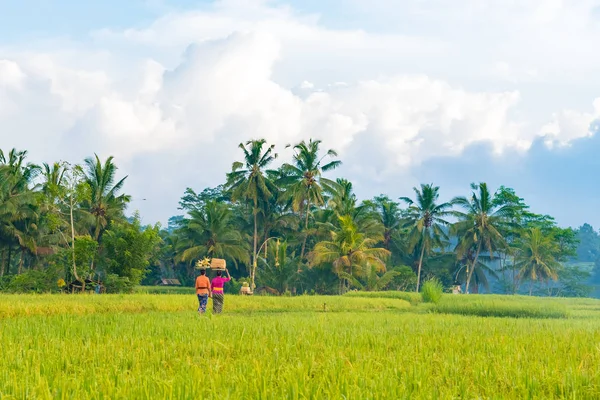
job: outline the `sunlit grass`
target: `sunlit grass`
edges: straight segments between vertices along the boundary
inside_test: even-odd
[[[70,296],[66,295],[12,296],[0,296],[0,340],[3,352],[0,358],[0,398],[79,399],[199,398],[304,399],[308,398],[349,399],[388,398],[392,399],[555,398],[600,399],[600,314],[594,314],[600,302],[592,300],[534,299],[497,296],[444,296],[438,306],[466,308],[473,302],[477,307],[532,307],[545,303],[584,313],[575,318],[488,318],[428,312],[433,305],[421,304],[415,306],[403,299],[347,296],[308,296],[287,298],[226,296],[224,315],[197,316],[194,295]]]
[[[409,302],[414,305],[416,305],[422,302],[422,298],[421,294],[413,292],[389,291],[372,292],[362,291],[350,291],[345,294],[346,297],[376,298],[385,298],[400,299],[405,300]]]
[[[135,288],[134,292],[140,294],[185,294],[187,295],[196,293],[194,287],[176,286],[139,286]]]
[[[151,295],[147,294],[125,295],[65,295],[0,295],[0,318],[37,315],[76,315],[102,313],[139,313],[155,311],[174,312],[197,309],[197,300],[195,295]],[[406,301],[393,299],[368,299],[356,298],[348,299],[337,296],[316,296],[282,297],[261,296],[247,297],[226,295],[225,308],[227,312],[239,313],[276,312],[329,312],[352,311],[405,310],[410,308],[410,304]]]

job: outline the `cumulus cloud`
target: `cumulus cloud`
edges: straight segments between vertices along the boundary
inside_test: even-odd
[[[94,32],[90,48],[47,49],[43,52],[0,50],[0,136],[3,144],[31,150],[36,159],[79,158],[93,154],[115,155],[135,195],[155,200],[141,207],[149,219],[165,219],[173,213],[178,199],[186,186],[201,187],[220,183],[237,154],[235,145],[248,139],[262,137],[280,146],[311,137],[323,139],[325,146],[339,150],[346,165],[344,171],[368,187],[370,179],[382,181],[436,157],[459,156],[469,146],[487,142],[498,155],[508,150],[526,151],[541,133],[539,129],[532,129],[518,111],[522,97],[520,90],[475,90],[429,74],[418,74],[399,65],[415,58],[425,63],[448,54],[449,47],[441,39],[420,35],[386,34],[347,29],[328,29],[321,25],[317,16],[300,14],[289,7],[270,5],[263,1],[242,2],[226,0],[202,11],[172,12],[144,28]],[[552,143],[567,143],[586,134],[590,122],[600,114],[597,100],[594,113],[561,112],[541,132]],[[551,7],[539,15],[541,23],[557,16]],[[506,75],[513,72],[508,64],[499,64]]]
[[[593,136],[598,130],[600,118],[600,97],[593,102],[593,112],[584,112],[568,109],[553,114],[552,121],[542,127],[540,135],[544,137],[544,141],[550,147],[557,146],[566,146],[576,139]]]

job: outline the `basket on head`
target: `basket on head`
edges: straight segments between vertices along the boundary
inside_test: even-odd
[[[198,260],[195,267],[197,269],[203,269],[210,268],[210,260],[206,257],[202,260]]]
[[[211,261],[211,269],[216,270],[225,270],[226,268],[226,260],[222,259],[213,258]]]

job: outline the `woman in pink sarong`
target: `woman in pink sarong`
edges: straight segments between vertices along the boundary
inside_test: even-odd
[[[218,314],[222,312],[224,300],[224,294],[223,287],[225,283],[231,280],[230,274],[226,268],[227,278],[222,278],[222,271],[217,271],[217,276],[212,280],[211,285],[211,289],[213,301],[213,314]]]

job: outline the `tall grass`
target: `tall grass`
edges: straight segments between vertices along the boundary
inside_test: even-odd
[[[80,315],[102,313],[141,313],[154,311],[175,312],[198,309],[196,295],[63,295],[0,295],[0,318],[39,315]],[[314,312],[350,312],[395,310],[399,311],[406,310],[411,307],[407,301],[388,299],[346,298],[338,296],[315,296],[281,297],[258,296],[249,298],[235,295],[225,295],[225,311],[233,313]]]
[[[411,292],[391,291],[368,292],[364,291],[352,291],[345,294],[346,297],[378,298],[399,299],[407,301],[413,305],[417,305],[422,302],[422,296],[418,293]]]
[[[45,295],[33,296],[0,296],[0,342],[3,346],[0,361],[0,398],[79,399],[205,398],[366,399],[374,398],[409,399],[498,398],[507,399],[600,398],[600,354],[598,350],[600,313],[593,310],[600,302],[571,300],[550,300],[550,307],[585,308],[587,314],[579,318],[553,319],[485,318],[472,316],[412,312],[452,306],[456,309],[465,309],[473,302],[484,307],[537,307],[546,302],[519,297],[485,296],[443,296],[439,304],[412,306],[406,301],[396,298],[359,297],[355,296],[312,296],[288,298],[226,296],[224,315],[197,316],[195,296],[168,295],[90,296]]]
[[[479,296],[475,295],[461,296],[445,295],[440,303],[432,307],[431,310],[438,313],[468,315],[484,317],[538,318],[567,318],[570,314],[564,302],[548,301],[548,299],[544,299],[521,296]]]
[[[176,286],[139,286],[134,289],[134,293],[143,294],[187,294],[187,295],[196,293],[194,287]]]
[[[426,303],[432,303],[437,304],[441,300],[443,293],[443,287],[441,283],[438,279],[434,278],[427,281],[423,284],[421,293],[423,301]]]

